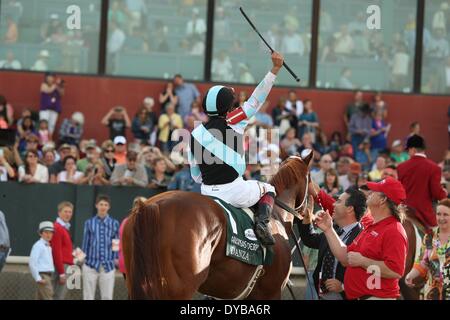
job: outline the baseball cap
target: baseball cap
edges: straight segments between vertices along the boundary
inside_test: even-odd
[[[86,150],[90,149],[94,149],[98,147],[97,146],[96,143],[92,142],[90,142],[86,144],[85,149]]]
[[[379,182],[368,182],[367,187],[371,190],[377,192],[381,192],[387,196],[391,200],[398,205],[406,199],[406,193],[404,188],[400,181],[390,177],[387,178]]]
[[[412,136],[408,138],[406,145],[406,150],[410,149],[411,148],[426,149],[426,146],[424,138],[418,135],[412,135]]]
[[[114,139],[114,144],[116,145],[121,144],[125,145],[127,142],[126,138],[123,136],[116,136]]]
[[[393,148],[400,146],[402,144],[401,140],[398,139],[394,141],[393,140],[392,147]]]
[[[50,231],[54,232],[54,227],[53,222],[49,221],[44,221],[39,224],[39,233],[43,232],[44,231]]]

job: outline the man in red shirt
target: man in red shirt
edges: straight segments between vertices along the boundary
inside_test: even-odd
[[[54,294],[54,300],[64,300],[67,291],[66,280],[67,282],[66,270],[68,266],[73,265],[73,258],[72,254],[73,250],[73,245],[69,231],[70,227],[70,223],[73,213],[73,204],[69,202],[63,202],[58,205],[58,217],[54,223],[54,234],[51,243],[53,259],[55,267],[55,271],[53,280]]]
[[[332,219],[328,212],[320,212],[316,219],[316,224],[324,232],[332,252],[342,265],[347,267],[344,279],[344,285],[347,299],[370,299],[374,300],[387,299],[393,300],[400,296],[399,280],[404,274],[407,250],[407,235],[400,222],[401,218],[397,207],[406,197],[405,191],[400,182],[389,177],[378,183],[369,182],[367,186],[370,191],[367,203],[373,219],[373,223],[365,227],[352,244],[347,247],[341,240],[332,227]]]
[[[427,158],[424,152],[426,148],[425,141],[421,136],[413,135],[407,141],[406,148],[411,158],[399,165],[397,169],[399,179],[406,191],[406,205],[413,209],[412,213],[423,225],[427,229],[437,226],[436,214],[433,208],[433,201],[438,201],[447,198],[447,192],[440,184],[442,173],[440,168],[432,161]]]

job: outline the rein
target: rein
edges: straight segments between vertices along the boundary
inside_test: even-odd
[[[296,217],[300,220],[300,216],[299,212],[302,207],[307,203],[307,199],[309,182],[309,173],[306,176],[306,183],[305,194],[302,203],[295,209],[290,207],[286,204],[277,198],[275,200],[275,204],[284,210],[288,212],[294,216],[294,221]],[[308,283],[308,287],[313,288],[316,293],[317,292],[315,287],[311,285],[306,264],[305,264],[301,248],[299,244],[299,240],[292,228],[287,228],[290,230],[286,230],[286,227],[284,227],[286,231],[289,231],[290,236],[294,239],[295,245],[298,252],[305,271],[305,275]],[[276,212],[278,220],[282,221],[280,215]],[[294,251],[291,251],[291,255],[292,255]]]

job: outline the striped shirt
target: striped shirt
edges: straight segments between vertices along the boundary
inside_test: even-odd
[[[86,265],[91,268],[95,269],[99,272],[102,265],[106,272],[109,272],[115,269],[115,259],[118,259],[118,252],[112,252],[112,243],[113,239],[119,239],[119,224],[118,220],[114,219],[108,215],[103,219],[98,216],[92,217],[85,222],[82,249],[86,256]]]

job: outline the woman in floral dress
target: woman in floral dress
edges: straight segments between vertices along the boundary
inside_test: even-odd
[[[406,277],[405,281],[407,285],[413,287],[418,280],[427,280],[424,290],[424,300],[450,300],[450,199],[445,199],[438,204],[437,209],[437,216],[438,226],[436,230],[429,234],[425,235],[422,250],[422,259],[416,262],[413,268]]]

